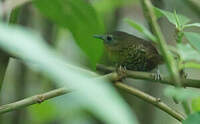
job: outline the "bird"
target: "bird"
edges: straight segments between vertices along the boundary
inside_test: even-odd
[[[121,66],[129,70],[138,71],[142,71],[146,72],[151,71],[156,68],[157,68],[158,65],[163,63],[163,58],[159,53],[152,41],[145,40],[136,36],[130,34],[125,32],[119,31],[114,31],[114,32],[101,35],[94,35],[94,37],[102,40],[105,48],[105,52],[109,62],[110,63],[113,65]]]

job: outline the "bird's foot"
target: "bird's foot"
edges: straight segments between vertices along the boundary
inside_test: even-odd
[[[153,74],[154,81],[155,80],[162,80],[162,77],[160,72],[157,68],[156,73]]]
[[[116,68],[116,71],[118,75],[119,79],[120,80],[124,79],[126,76],[126,70],[127,70],[125,66],[121,66],[120,64],[120,66]]]

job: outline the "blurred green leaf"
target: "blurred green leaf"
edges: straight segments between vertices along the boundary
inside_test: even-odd
[[[196,61],[200,62],[200,54],[193,48],[188,44],[184,44],[181,43],[177,44],[179,54],[184,61]]]
[[[192,61],[188,61],[190,62],[185,62],[183,63],[181,68],[184,69],[185,68],[189,68],[200,69],[200,63],[198,62]]]
[[[176,17],[177,16],[178,20],[179,18],[180,23],[182,26],[191,21],[190,20],[188,17],[187,17],[180,14],[175,14],[177,15],[176,16],[175,17],[174,13],[168,11],[162,10],[158,8],[154,7],[154,11],[158,19],[159,18],[163,16],[166,16],[169,21],[170,22],[175,25],[176,25],[176,28],[178,26],[177,23]]]
[[[183,124],[199,124],[200,122],[200,112],[195,112],[197,113],[194,113],[188,116],[186,120],[183,121]]]
[[[188,40],[189,42],[192,46],[194,48],[199,52],[200,52],[200,34],[199,34],[192,32],[184,32],[184,34]]]
[[[200,23],[190,23],[192,24],[188,24],[184,25],[184,28],[193,27],[200,27]]]
[[[200,97],[200,92],[197,90],[192,89],[178,88],[172,87],[168,87],[164,90],[166,91],[164,92],[166,96],[173,97],[181,101],[185,101],[186,100]]]
[[[155,42],[157,42],[156,39],[156,37],[147,29],[143,26],[134,22],[133,20],[126,18],[124,21],[126,22],[135,29],[146,36],[147,38]]]
[[[58,119],[59,112],[56,107],[55,104],[54,104],[51,102],[44,102],[41,104],[37,104],[32,106],[28,109],[30,113],[32,118],[33,118],[35,124],[36,123],[47,123],[54,120]]]
[[[121,7],[125,5],[127,5],[135,1],[131,0],[92,0],[92,3],[94,7],[97,11],[103,15],[108,12],[111,12],[115,9]]]
[[[122,99],[116,92],[110,83],[107,83],[107,81],[94,79],[93,77],[91,80],[91,76],[82,69],[63,61],[62,57],[61,57],[53,50],[47,45],[43,39],[33,32],[24,28],[17,26],[9,26],[6,24],[0,24],[0,47],[11,54],[16,56],[28,64],[32,69],[36,69],[42,72],[52,79],[56,84],[60,86],[67,85],[67,87],[75,91],[76,95],[75,96],[76,98],[81,100],[80,104],[97,116],[103,121],[107,123],[124,124],[135,124],[137,123],[135,118],[127,105]]]
[[[191,103],[192,109],[192,110],[196,112],[199,111],[200,111],[200,97],[197,98],[193,99],[192,100],[192,105]]]
[[[95,10],[89,3],[90,2],[86,2],[83,0],[37,0],[33,1],[36,6],[40,11],[43,14],[51,20],[57,24],[63,27],[67,28],[71,31],[73,36],[74,36],[75,40],[82,50],[87,54],[90,59],[92,64],[93,64],[94,66],[101,56],[103,52],[103,43],[93,37],[94,34],[100,34],[104,32],[104,26],[102,22],[98,17],[98,16]]]

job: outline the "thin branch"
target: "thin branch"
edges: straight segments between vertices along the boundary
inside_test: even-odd
[[[166,63],[172,78],[174,82],[177,86],[181,86],[181,82],[180,77],[177,66],[176,65],[175,61],[173,57],[169,52],[168,49],[167,44],[161,32],[159,25],[157,23],[157,19],[154,13],[153,6],[150,0],[144,0],[144,4],[146,5],[148,12],[151,17],[150,20],[151,18],[152,25],[151,23],[154,32],[157,38],[158,43],[162,54]]]
[[[41,103],[48,99],[63,95],[70,92],[70,91],[64,88],[58,88],[60,89],[53,90],[43,94],[37,95],[30,97],[24,99],[16,102],[0,106],[0,114],[6,113],[7,112],[16,110],[20,108],[26,107],[31,105]],[[114,84],[117,86],[117,87],[125,90],[131,94],[138,97],[138,98],[142,99],[147,102],[150,103],[159,108],[173,117],[180,121],[184,120],[184,119],[183,115],[182,115],[169,107],[167,105],[160,101],[160,99],[153,97],[141,91],[131,87],[125,84],[118,82]],[[106,76],[111,76],[111,74],[110,74]],[[103,77],[105,77],[104,75]]]
[[[47,92],[43,94],[36,95],[31,97],[26,98],[22,100],[12,103],[0,106],[0,114],[7,113],[5,112],[13,111],[17,109],[29,106],[35,104],[44,102],[44,101],[49,99],[52,98],[63,95],[70,92],[70,91],[64,88],[61,88]]]
[[[174,118],[180,121],[183,121],[185,118],[182,114],[169,107],[169,106],[164,103],[158,98],[156,98],[152,96],[137,89],[129,86],[125,84],[120,82],[116,82],[115,84],[118,88],[123,89],[133,95],[151,104],[165,112],[172,116]]]
[[[140,0],[141,6],[143,10],[143,14],[147,22],[150,29],[151,33],[155,33],[153,31],[152,23],[152,20],[150,19],[151,17],[149,13],[148,14],[148,10],[146,4],[145,5],[144,0]]]
[[[43,94],[37,95],[30,97],[24,99],[16,102],[0,106],[0,114],[1,114],[12,111],[35,104],[39,104],[45,101],[46,100],[59,96],[63,95],[70,92],[70,91],[64,88],[58,88],[60,89],[53,90]],[[147,102],[150,103],[159,108],[173,117],[180,121],[184,120],[184,119],[183,115],[182,115],[169,107],[167,105],[160,101],[160,99],[153,97],[141,91],[131,87],[125,84],[118,82],[114,84],[119,88],[125,90],[131,94],[138,97],[138,98],[142,99]]]
[[[144,72],[134,71],[126,70],[125,73],[127,74],[125,74],[128,78],[139,79],[153,81],[152,83],[158,83],[170,85],[175,85],[170,79],[169,81],[169,77],[162,77],[162,79],[160,80],[155,80],[154,75],[156,74],[154,73],[148,72]],[[111,73],[111,72],[115,71],[115,68],[106,66],[104,65],[98,64],[97,66],[97,70],[101,71],[102,72],[110,73],[112,74],[110,74],[106,76],[104,76],[112,80],[118,80],[119,78],[119,76],[115,73]],[[200,88],[200,80],[190,79],[183,79],[182,82],[183,87],[189,87]]]
[[[182,80],[180,76],[179,70],[178,69],[177,64],[174,59],[173,57],[168,50],[168,47],[166,42],[161,31],[159,26],[157,22],[157,18],[154,13],[153,6],[150,0],[144,0],[145,5],[147,6],[148,12],[151,17],[152,25],[154,32],[157,38],[158,43],[160,47],[161,52],[163,56],[169,71],[173,82],[174,82],[176,86],[181,87],[182,87],[183,83],[182,85]],[[188,110],[189,108],[189,104],[184,104],[186,105],[182,105],[185,110]],[[176,101],[176,98],[173,99]]]

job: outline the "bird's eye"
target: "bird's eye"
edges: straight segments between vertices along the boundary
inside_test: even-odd
[[[107,36],[106,39],[108,41],[112,41],[113,39],[113,37],[111,36]]]

